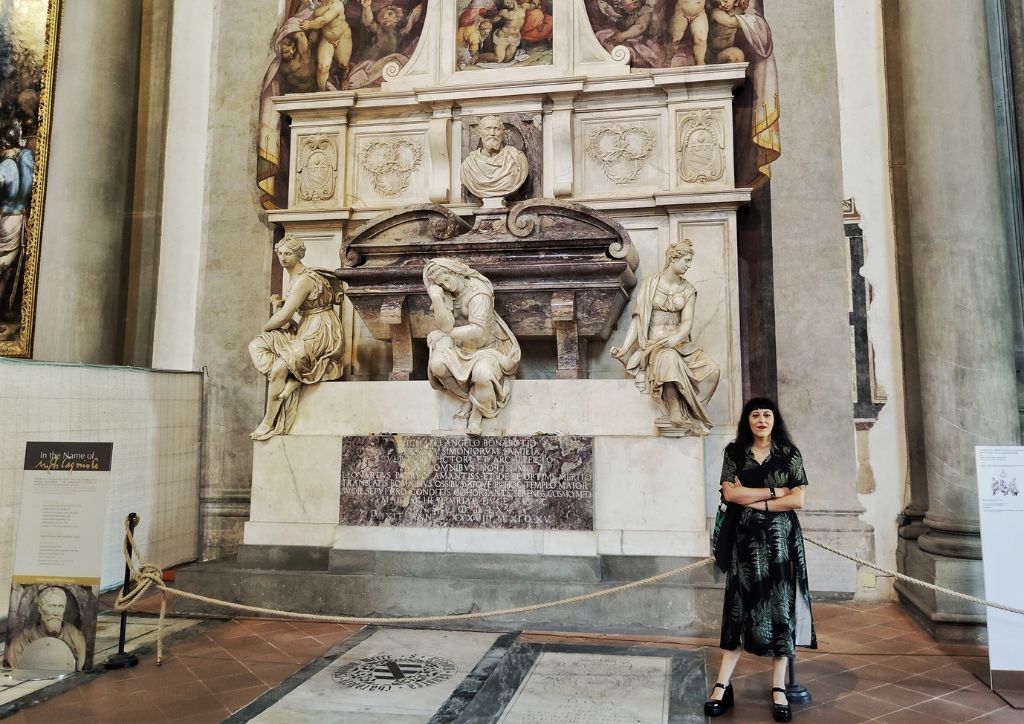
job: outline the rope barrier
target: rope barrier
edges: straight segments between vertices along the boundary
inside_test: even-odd
[[[163,572],[160,567],[145,561],[126,519],[123,553],[135,584],[128,593],[120,591],[113,607],[119,611],[132,610],[152,587],[161,592],[161,600],[157,631],[157,665],[162,664],[163,632],[168,600],[173,596],[234,610],[245,613],[324,623],[353,624],[414,624],[462,621],[524,613],[583,602],[645,586],[700,568],[714,561],[714,556],[709,556],[699,561],[639,580],[571,597],[522,606],[496,610],[443,615],[396,617],[364,617],[315,614],[260,607],[226,601],[170,587],[163,580]],[[982,605],[1023,615],[1024,609],[996,603],[931,584],[879,566],[863,559],[853,556],[812,538],[804,539],[823,549],[867,567],[902,580]],[[139,559],[137,566],[133,558]]]
[[[827,544],[805,536],[805,540],[823,549],[864,566],[906,582],[911,583],[942,593],[988,607],[1018,614],[1024,615],[1024,608],[1020,608],[1002,604],[980,598],[932,584],[880,566],[860,558],[843,552]]]

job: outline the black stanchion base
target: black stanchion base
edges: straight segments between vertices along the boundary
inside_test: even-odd
[[[104,668],[109,669],[122,669],[134,667],[138,664],[139,660],[135,654],[124,652],[110,655],[103,664]]]
[[[789,702],[800,704],[809,703],[811,700],[811,695],[807,688],[801,685],[798,684],[794,685],[786,685],[786,695]]]

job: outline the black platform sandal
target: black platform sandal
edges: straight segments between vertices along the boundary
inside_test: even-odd
[[[792,719],[792,712],[788,703],[784,705],[775,703],[773,695],[772,698],[772,709],[773,717],[776,722],[790,722]],[[785,695],[786,693],[785,688],[773,687],[772,690],[772,694],[779,692]]]
[[[716,683],[713,688],[721,688],[725,691],[721,700],[708,699],[704,706],[704,710],[705,716],[712,717],[716,717],[723,714],[734,705],[734,700],[733,689],[731,683],[727,685],[720,683]]]

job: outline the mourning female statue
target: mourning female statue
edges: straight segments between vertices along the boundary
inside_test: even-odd
[[[494,295],[491,283],[477,271],[454,259],[436,258],[427,262],[423,271],[423,279],[438,328],[427,336],[429,350],[428,379],[435,389],[448,391],[464,402],[455,419],[468,419],[467,434],[477,436],[481,434],[483,418],[494,418],[507,403],[510,395],[510,380],[518,369],[521,351],[515,336],[494,309]]]
[[[264,419],[250,435],[253,440],[264,440],[289,431],[294,420],[301,386],[339,379],[342,373],[342,358],[344,343],[342,324],[334,306],[336,302],[335,280],[329,272],[308,267],[301,262],[306,250],[303,241],[287,234],[275,247],[280,264],[289,273],[290,283],[284,300],[277,295],[270,297],[274,312],[262,331],[248,346],[255,367],[269,380],[267,409]],[[298,323],[293,319],[298,314]]]
[[[639,386],[652,396],[663,414],[655,420],[661,433],[667,435],[705,435],[712,426],[705,407],[716,389],[721,374],[718,367],[691,338],[697,291],[684,277],[691,264],[694,252],[691,241],[684,239],[669,245],[664,268],[644,283],[636,299],[631,321],[622,347],[612,347],[610,354],[624,364]]]

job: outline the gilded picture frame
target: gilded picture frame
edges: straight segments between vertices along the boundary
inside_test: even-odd
[[[32,352],[39,258],[45,196],[53,94],[61,22],[62,0],[0,0],[0,356],[30,357]]]

